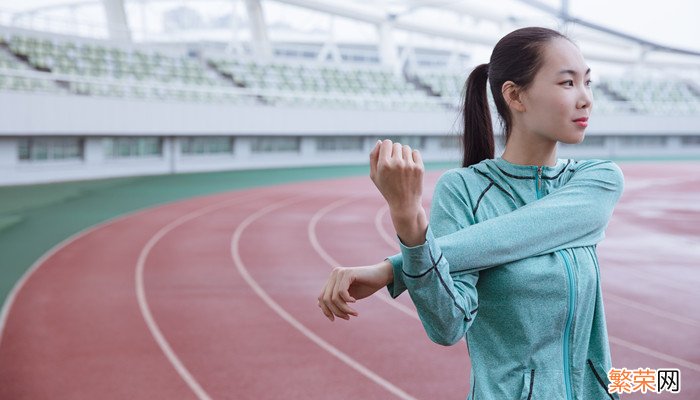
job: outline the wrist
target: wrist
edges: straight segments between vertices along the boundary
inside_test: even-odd
[[[421,204],[418,204],[414,206],[392,207],[389,207],[390,214],[392,221],[407,222],[416,220],[420,216],[425,215],[425,211]]]
[[[382,287],[390,284],[394,282],[394,277],[393,264],[387,259],[371,266],[374,275],[381,278],[378,279],[383,283]]]
[[[391,217],[397,234],[404,245],[410,247],[416,246],[424,243],[426,239],[425,235],[428,225],[428,221],[424,210],[421,206],[418,210],[412,211],[397,212],[397,213],[392,212]]]

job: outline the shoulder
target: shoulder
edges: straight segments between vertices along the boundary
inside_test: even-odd
[[[571,168],[576,172],[585,172],[591,175],[596,175],[616,183],[624,183],[624,175],[620,167],[614,162],[610,160],[600,159],[587,159],[585,160],[575,160]]]
[[[574,173],[572,179],[575,178],[582,181],[587,181],[598,186],[604,187],[609,190],[616,192],[621,195],[624,189],[624,175],[622,169],[614,162],[610,160],[599,159],[576,160],[572,167]]]
[[[436,184],[436,190],[447,191],[458,193],[468,193],[484,181],[484,177],[478,173],[474,166],[466,167],[455,168],[445,171],[439,178]]]

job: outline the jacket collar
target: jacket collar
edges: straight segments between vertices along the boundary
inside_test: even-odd
[[[538,168],[542,167],[542,177],[546,179],[556,178],[569,166],[572,160],[559,158],[554,166],[542,165],[543,166],[514,164],[500,157],[493,159],[495,166],[507,175],[514,177],[533,178],[537,173]]]

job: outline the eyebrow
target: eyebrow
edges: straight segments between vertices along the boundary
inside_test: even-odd
[[[559,74],[570,74],[576,76],[577,74],[577,72],[573,70],[569,69],[565,69],[567,70],[563,70],[559,71]],[[586,75],[590,73],[591,69],[589,68],[588,68],[585,73],[584,75]]]

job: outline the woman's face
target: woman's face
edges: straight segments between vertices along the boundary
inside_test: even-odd
[[[587,66],[579,49],[567,39],[553,39],[544,46],[543,51],[544,62],[530,87],[522,93],[521,100],[525,109],[521,116],[520,121],[527,132],[555,141],[571,144],[577,144],[583,140],[586,124],[574,121],[580,118],[588,118],[591,112],[592,104],[592,96],[590,84],[590,70]]]

